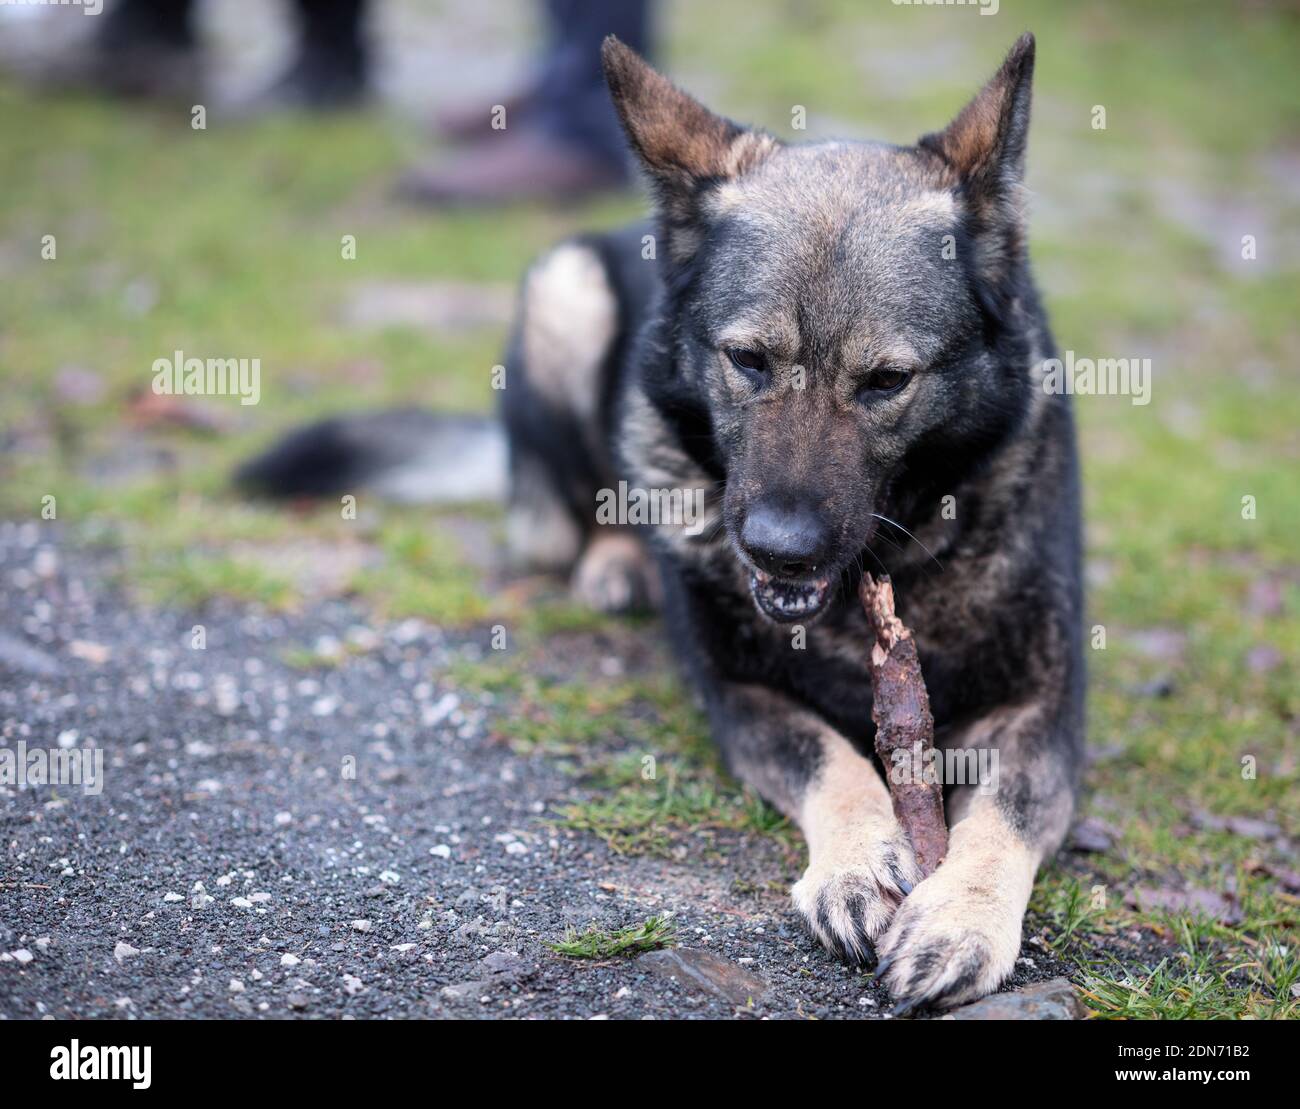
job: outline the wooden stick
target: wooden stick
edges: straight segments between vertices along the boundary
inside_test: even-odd
[[[925,753],[934,748],[934,724],[914,639],[910,631],[895,614],[892,583],[886,575],[877,581],[865,573],[858,592],[875,637],[871,652],[871,672],[873,687],[873,718],[876,724],[875,748],[883,763],[895,814],[908,837],[924,876],[931,875],[947,855],[948,831],[944,818],[942,784],[924,781]],[[905,782],[893,781],[896,751],[906,751],[911,766]]]

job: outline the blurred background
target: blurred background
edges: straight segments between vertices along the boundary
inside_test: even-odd
[[[41,521],[42,496],[57,495],[60,541],[123,551],[113,582],[134,605],[199,610],[218,599],[288,613],[342,595],[383,619],[417,618],[470,630],[514,620],[525,635],[620,635],[541,584],[506,580],[496,563],[497,509],[444,514],[365,503],[358,521],[341,521],[336,506],[267,507],[242,503],[228,487],[232,467],[281,432],[318,415],[395,404],[487,412],[518,278],[532,255],[565,233],[637,218],[645,202],[601,143],[605,120],[585,97],[592,60],[567,50],[616,17],[641,30],[654,61],[711,107],[789,138],[860,137],[907,143],[950,120],[1027,28],[1039,39],[1029,170],[1033,259],[1060,347],[1084,357],[1150,357],[1152,403],[1135,407],[1127,397],[1080,397],[1089,553],[1089,624],[1106,628],[1106,648],[1092,651],[1090,819],[1107,848],[1054,874],[1036,906],[1060,918],[1094,879],[1232,891],[1233,923],[1212,909],[1204,926],[1220,962],[1272,968],[1218,982],[1218,1013],[1270,1015],[1297,975],[1265,957],[1259,937],[1295,925],[1296,889],[1274,875],[1295,833],[1300,615],[1300,6],[1293,2],[1001,3],[996,11],[859,1],[681,3],[610,7],[500,0],[373,0],[365,5],[207,0],[95,43],[114,12],[0,4],[0,516],[16,524]],[[253,407],[223,397],[151,397],[152,362],[179,350],[194,356],[260,358],[261,401]],[[1097,936],[1190,907],[1165,899],[1097,916]],[[1118,972],[1094,1004],[1135,1004]],[[1258,758],[1259,780],[1241,781],[1244,755]],[[491,130],[496,105],[506,106],[506,130]],[[1272,830],[1243,836],[1233,818]],[[583,123],[560,135],[554,115]]]

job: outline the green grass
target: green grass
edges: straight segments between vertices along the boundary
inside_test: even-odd
[[[672,856],[675,847],[686,835],[696,837],[720,830],[771,836],[788,831],[788,822],[753,794],[706,778],[684,779],[674,767],[668,767],[661,777],[649,782],[640,778],[640,768],[606,794],[561,808],[559,821],[564,827],[596,834],[617,854]]]
[[[721,770],[707,739],[705,721],[691,710],[681,710],[638,731],[642,739],[633,749],[590,766],[583,775],[583,784],[594,795],[560,809],[560,824],[599,836],[616,854],[671,856],[685,837],[707,837],[720,830],[774,837],[789,847],[792,834],[788,821],[749,790],[740,788]]]
[[[562,939],[549,943],[550,948],[559,954],[573,958],[590,959],[606,959],[624,956],[632,956],[675,945],[675,928],[670,916],[650,916],[641,924],[628,926],[612,932],[594,925],[580,933],[572,927],[567,929]]]
[[[1300,20],[1285,4],[1004,2],[997,18],[964,8],[832,0],[795,9],[727,2],[676,7],[666,22],[668,67],[722,110],[788,135],[793,105],[807,108],[810,135],[838,133],[907,142],[951,117],[1025,27],[1040,40],[1029,161],[1033,252],[1060,347],[1088,356],[1150,355],[1155,368],[1151,405],[1094,397],[1078,402],[1091,571],[1088,624],[1106,628],[1106,649],[1090,651],[1090,744],[1111,753],[1088,770],[1084,811],[1114,828],[1111,853],[1062,859],[1039,879],[1030,916],[1103,1016],[1295,1016],[1297,900],[1266,874],[1296,839],[1296,722],[1300,717],[1299,387],[1300,263],[1294,174],[1300,131]],[[639,201],[622,198],[556,213],[528,205],[495,212],[416,213],[384,200],[414,140],[382,116],[271,119],[192,132],[187,113],[36,95],[0,79],[0,147],[6,154],[0,213],[0,440],[0,518],[39,521],[43,496],[57,498],[57,524],[77,539],[121,548],[124,586],[145,602],[198,609],[218,597],[289,609],[311,596],[318,552],[347,553],[350,571],[330,585],[381,615],[510,634],[511,650],[448,676],[498,706],[500,741],[573,767],[575,794],[559,821],[620,851],[671,855],[691,836],[764,834],[792,844],[791,830],[719,771],[701,720],[667,679],[603,680],[572,687],[549,678],[544,643],[606,636],[615,625],[558,599],[487,593],[483,567],[443,516],[362,501],[352,521],[331,505],[289,511],[245,504],[228,487],[231,467],[287,428],[324,414],[399,403],[486,411],[505,337],[500,327],[440,334],[413,327],[359,328],[346,322],[348,300],[364,282],[515,282],[532,255],[566,231],[615,224],[640,212]],[[207,399],[221,430],[210,435],[133,423],[130,397],[150,383],[152,361],[179,348],[188,354],[261,358],[262,403]],[[1133,909],[1125,894],[1140,884],[1233,891],[1242,918],[1231,926]],[[1282,825],[1283,838],[1266,842],[1207,829],[1196,815],[1262,817]],[[97,375],[101,395],[70,401],[57,383],[69,368]],[[1175,629],[1184,640],[1176,657],[1153,657],[1141,647],[1151,629]],[[334,665],[309,646],[285,647],[296,666]],[[1247,232],[1259,237],[1260,261],[1238,262],[1234,246]],[[1175,683],[1166,700],[1135,692],[1157,676]],[[340,257],[342,235],[357,236],[357,260]],[[43,235],[57,237],[57,260],[40,259]],[[1106,131],[1089,126],[1096,104],[1107,108]],[[1256,519],[1241,518],[1244,495],[1256,498]],[[491,531],[493,512],[463,516]],[[1281,661],[1261,668],[1264,645]],[[1126,951],[1132,932],[1151,942]]]
[[[709,837],[720,831],[770,836],[789,846],[791,832],[788,822],[760,799],[737,785],[722,769],[708,738],[706,723],[676,681],[667,675],[651,680],[596,681],[548,680],[531,671],[546,648],[544,640],[521,656],[477,663],[456,663],[448,674],[458,688],[491,695],[496,703],[496,735],[521,755],[543,754],[569,762],[584,796],[558,808],[557,825],[597,836],[618,854],[669,857],[689,837]]]
[[[1173,922],[1178,954],[1164,957],[1152,966],[1125,967],[1112,957],[1096,957],[1085,966],[1081,981],[1083,997],[1097,1019],[1296,1019],[1300,1014],[1300,1003],[1291,992],[1300,976],[1300,963],[1286,947],[1295,941],[1278,932],[1263,932],[1255,944],[1255,950],[1225,961],[1222,946],[1196,933],[1194,922],[1182,918]]]
[[[1296,899],[1278,895],[1243,872],[1235,886],[1243,917],[1239,925],[1224,925],[1202,912],[1139,912],[1113,899],[1102,875],[1090,875],[1085,882],[1058,863],[1041,876],[1031,902],[1028,932],[1035,928],[1057,956],[1076,967],[1073,977],[1089,1010],[1100,1019],[1300,1019],[1300,955],[1295,946]],[[1189,870],[1202,869],[1215,854],[1203,847],[1188,852]],[[1134,950],[1130,940],[1136,934],[1160,955]],[[1168,850],[1150,858],[1168,866]],[[1119,874],[1132,873],[1123,867],[1113,867]]]
[[[279,609],[286,607],[291,601],[292,587],[288,580],[257,563],[219,555],[192,555],[154,563],[146,573],[131,572],[129,583],[146,602],[168,607],[199,608],[218,596]]]
[[[477,572],[468,564],[453,538],[439,531],[435,523],[420,520],[417,513],[415,518],[385,525],[378,536],[378,544],[384,554],[380,566],[362,570],[352,579],[351,588],[360,595],[371,597],[385,614],[392,617],[421,617],[452,624],[465,624],[484,619],[491,607]]]

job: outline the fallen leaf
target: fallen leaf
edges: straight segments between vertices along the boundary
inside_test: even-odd
[[[1144,912],[1157,910],[1194,915],[1205,916],[1228,925],[1239,924],[1243,918],[1242,912],[1233,897],[1207,889],[1195,887],[1187,890],[1177,890],[1165,888],[1139,887],[1129,895],[1129,903]]]
[[[1221,817],[1201,811],[1192,813],[1192,820],[1199,829],[1214,831],[1225,831],[1244,838],[1269,840],[1281,835],[1281,829],[1277,824],[1256,818],[1236,816]]]
[[[1082,853],[1105,853],[1111,850],[1113,843],[1114,829],[1097,818],[1087,818],[1074,826],[1070,835],[1070,849]]]
[[[105,645],[85,640],[72,640],[68,646],[68,654],[97,666],[101,665],[108,661],[111,656],[111,649]]]
[[[229,424],[209,406],[201,404],[191,398],[155,393],[148,388],[134,394],[128,402],[128,413],[135,424],[142,428],[175,427],[213,434],[224,432]]]
[[[1272,878],[1285,889],[1293,893],[1300,892],[1300,872],[1281,866],[1258,860],[1250,860],[1246,865],[1247,872],[1261,874]]]

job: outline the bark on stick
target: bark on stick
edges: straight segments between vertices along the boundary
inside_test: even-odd
[[[934,726],[915,642],[909,629],[895,615],[892,583],[886,575],[876,581],[867,573],[860,584],[860,597],[875,637],[871,652],[871,671],[873,686],[873,716],[876,726],[875,748],[883,763],[896,817],[908,836],[924,875],[932,874],[947,854],[948,833],[943,810],[942,784],[925,781],[920,769],[931,764],[925,753],[934,747]],[[907,751],[907,781],[894,782],[895,751]]]

